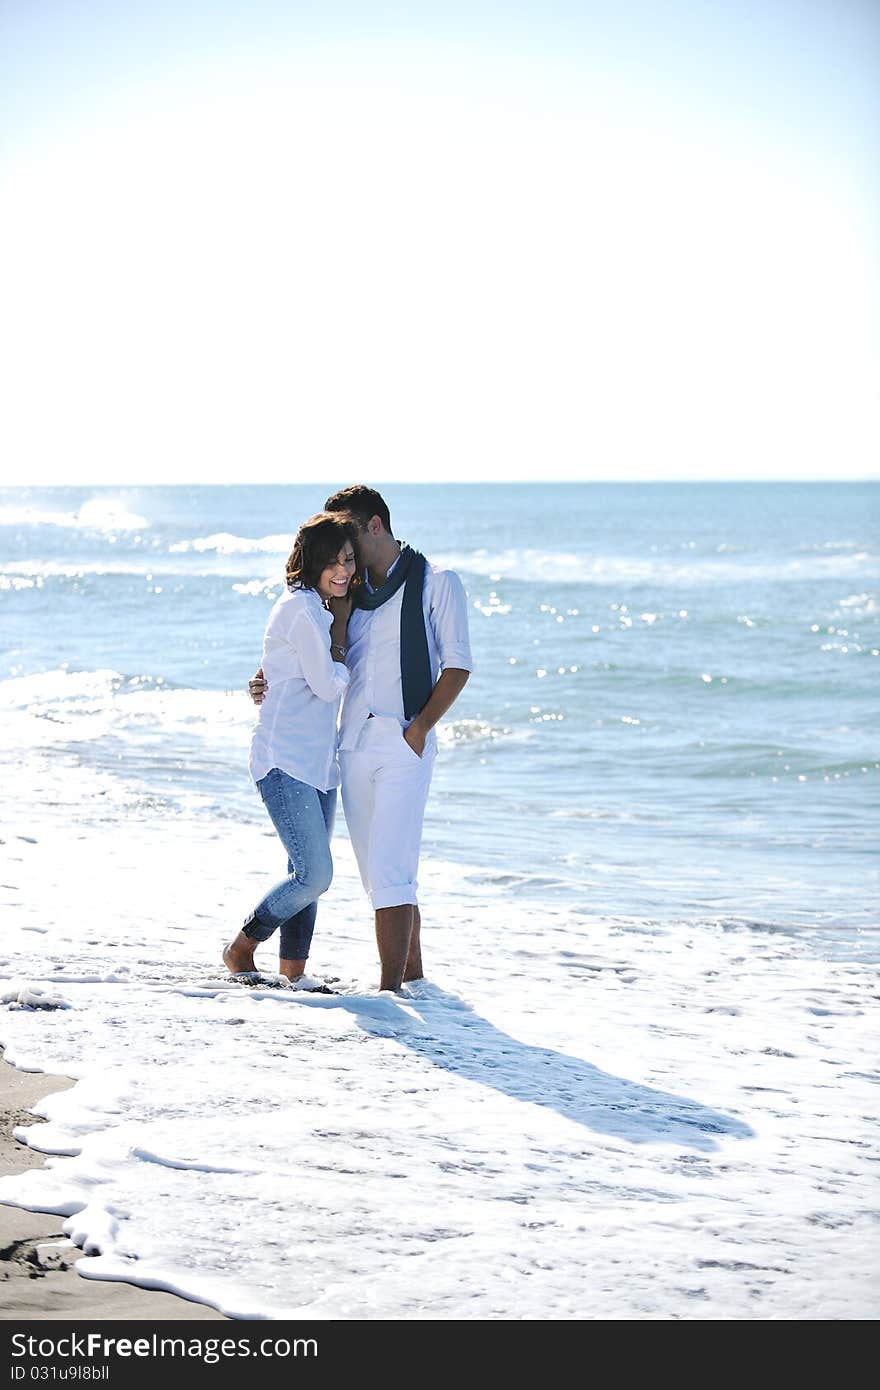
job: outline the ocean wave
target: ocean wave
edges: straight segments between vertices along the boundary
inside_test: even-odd
[[[3,564],[0,577],[13,579],[17,577],[39,581],[47,579],[77,579],[87,576],[99,576],[120,575],[143,576],[153,573],[180,573],[179,569],[167,570],[153,563],[91,561],[80,563],[71,563],[52,560],[44,561],[25,560]],[[14,583],[7,586],[12,588],[31,587],[27,585]]]
[[[139,560],[118,560],[114,558],[76,562],[53,560],[32,560],[10,561],[0,566],[0,590],[17,590],[41,587],[47,580],[76,581],[84,578],[139,577],[148,582],[154,578],[167,580],[176,577],[189,580],[205,579],[214,580],[226,578],[239,581],[230,585],[234,592],[250,595],[271,594],[273,598],[282,590],[283,574],[241,582],[240,577],[251,568],[230,560],[225,564],[221,561],[207,567],[163,559],[152,553]]]
[[[216,742],[227,747],[230,739],[237,746],[246,744],[254,719],[254,708],[244,692],[200,690],[178,687],[160,676],[123,674],[111,669],[72,671],[62,668],[0,681],[0,704],[7,728],[6,748],[76,744],[114,737],[131,745],[142,743],[147,750],[157,748],[157,740],[166,739],[169,747]]]
[[[684,563],[673,559],[609,556],[552,550],[506,548],[495,551],[485,550],[450,552],[432,557],[436,564],[468,574],[499,580],[538,581],[610,585],[621,581],[649,585],[707,584],[752,581],[796,581],[868,574],[880,576],[880,557],[864,549],[848,553],[812,554],[807,559],[793,558],[776,561],[750,562],[731,560],[691,560]]]
[[[25,717],[33,731],[33,720],[43,720],[39,743],[88,741],[111,734],[134,741],[141,739],[152,749],[158,735],[206,742],[231,736],[237,745],[250,735],[256,711],[244,690],[218,691],[177,686],[163,677],[146,674],[124,674],[112,669],[77,671],[60,668],[35,674],[21,675],[0,681],[0,709],[11,722],[16,714]],[[439,725],[438,738],[445,746],[489,744],[514,734],[508,727],[478,719],[460,719]]]
[[[863,542],[852,539],[845,540],[831,540],[819,542],[802,544],[799,548],[799,553],[810,553],[835,551],[851,551],[863,548]]]
[[[72,672],[63,667],[34,674],[13,677],[0,681],[0,708],[10,711],[46,706],[57,702],[91,700],[112,695],[113,688],[125,679],[118,672],[108,669]]]
[[[169,553],[183,553],[194,552],[198,553],[215,552],[222,555],[263,553],[285,555],[289,553],[292,547],[294,538],[293,534],[275,534],[256,539],[241,537],[225,531],[204,537],[172,543],[169,547]]]
[[[279,596],[282,590],[282,583],[281,578],[264,580],[256,579],[245,582],[235,583],[231,586],[233,592],[252,597],[264,597],[273,599]]]
[[[92,498],[75,512],[55,512],[33,507],[9,506],[0,506],[0,526],[30,527],[49,526],[107,533],[144,530],[150,526],[148,519],[128,511],[120,501],[107,498]]]
[[[846,611],[845,616],[848,621],[858,618],[876,615],[878,611],[878,604],[876,599],[872,594],[862,593],[849,596],[838,601],[838,609]]]

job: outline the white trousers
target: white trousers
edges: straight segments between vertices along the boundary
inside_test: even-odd
[[[417,903],[417,877],[424,815],[436,751],[430,746],[421,759],[405,741],[401,724],[396,718],[375,716],[366,720],[354,750],[340,750],[341,790],[345,817],[363,884],[374,909]]]

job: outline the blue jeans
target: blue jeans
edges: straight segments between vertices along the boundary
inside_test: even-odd
[[[288,876],[271,888],[244,923],[243,932],[254,941],[265,941],[280,927],[280,956],[284,959],[306,960],[308,956],[317,912],[317,899],[330,886],[333,870],[330,846],[337,796],[336,789],[322,792],[294,778],[276,767],[256,784],[262,799],[288,855]]]

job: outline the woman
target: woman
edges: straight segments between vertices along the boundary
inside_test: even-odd
[[[349,589],[355,570],[355,525],[337,514],[319,513],[301,526],[287,564],[287,591],[276,602],[269,617],[263,644],[262,666],[268,685],[251,742],[250,771],[288,855],[288,875],[267,892],[246,920],[243,929],[224,949],[223,960],[232,974],[255,972],[254,949],[280,928],[280,972],[300,988],[321,987],[304,975],[315,922],[318,898],[329,887],[333,872],[330,846],[339,778],[336,756],[338,708],[349,677],[345,664],[347,623],[353,605]]]

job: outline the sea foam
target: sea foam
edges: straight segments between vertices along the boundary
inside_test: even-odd
[[[680,560],[670,557],[645,558],[638,556],[604,555],[561,550],[546,551],[532,548],[510,548],[494,551],[477,550],[448,552],[432,557],[438,565],[470,575],[527,582],[543,581],[560,585],[566,590],[575,584],[609,585],[624,582],[642,585],[712,584],[819,579],[860,575],[880,577],[880,556],[866,549],[827,555],[817,553],[795,558],[756,562],[707,558]]]
[[[176,542],[169,546],[169,553],[185,553],[192,551],[197,553],[214,552],[225,555],[236,554],[252,554],[263,553],[280,555],[289,553],[294,539],[293,534],[269,535],[256,539],[247,538],[224,532],[200,538]]]
[[[127,510],[122,502],[107,497],[94,497],[75,511],[65,512],[50,511],[42,508],[17,505],[0,506],[0,526],[19,527],[35,527],[46,526],[107,533],[137,531],[147,528],[150,524],[149,519]]]

